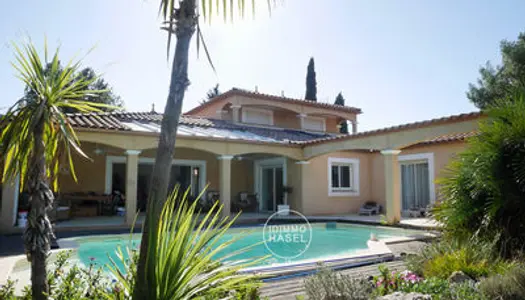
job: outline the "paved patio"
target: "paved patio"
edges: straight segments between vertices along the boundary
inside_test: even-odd
[[[117,216],[106,216],[104,217],[95,217],[77,218],[57,223],[55,228],[59,230],[66,229],[96,229],[100,227],[103,229],[108,229],[108,226],[117,228],[121,227],[125,228],[124,218]],[[309,221],[335,221],[352,222],[372,224],[384,224],[380,215],[370,215],[372,216],[353,214],[344,214],[340,215],[318,216],[306,216]],[[398,225],[423,229],[434,229],[440,227],[439,223],[432,219],[428,218],[403,218]],[[256,223],[263,224],[271,215],[271,213],[242,213],[237,220],[239,224],[244,224],[248,223],[252,224]],[[294,216],[280,216],[275,217],[282,220],[291,220],[300,219],[300,217]],[[145,216],[141,214],[137,219],[136,226],[140,226],[144,220]],[[232,218],[236,215],[232,213]]]
[[[124,223],[124,217],[118,216],[101,216],[97,217],[79,217],[69,220],[59,222],[54,225],[55,232],[86,231],[122,230],[130,228]],[[340,215],[330,215],[306,216],[309,221],[316,222],[330,221],[351,222],[374,225],[379,225],[384,224],[382,215],[370,215],[372,216],[353,214],[342,214]],[[430,218],[403,218],[397,226],[415,229],[438,229],[441,224]],[[264,224],[268,218],[273,214],[269,213],[242,213],[238,218],[236,224],[243,225]],[[135,228],[140,229],[145,217],[142,213],[136,220]],[[277,216],[276,218],[283,220],[300,220],[299,216]],[[22,234],[23,228],[13,228],[11,234]],[[0,243],[0,258],[4,252]],[[232,213],[232,218],[236,215]]]

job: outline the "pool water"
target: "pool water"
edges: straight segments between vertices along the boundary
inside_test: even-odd
[[[283,263],[298,262],[309,260],[320,260],[354,254],[357,251],[367,249],[367,243],[372,233],[379,239],[410,236],[416,234],[416,231],[394,228],[336,223],[318,223],[312,225],[312,235],[307,234],[305,240],[298,239],[295,243],[288,241],[280,243],[269,243],[271,251],[262,242],[264,238],[268,239],[268,235],[263,237],[263,227],[239,228],[230,228],[220,241],[226,241],[242,236],[226,250],[217,254],[217,258],[255,244],[258,244],[247,251],[228,258],[229,260],[252,259],[267,256],[271,256],[258,264],[258,266],[264,266]],[[74,238],[78,246],[77,254],[80,261],[86,265],[94,262],[98,265],[105,265],[110,262],[109,256],[118,262],[115,251],[120,245],[125,252],[125,247],[131,244],[133,248],[140,244],[140,234],[131,235],[127,234],[121,235],[104,235]]]

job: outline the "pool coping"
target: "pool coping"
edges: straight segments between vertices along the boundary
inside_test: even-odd
[[[246,272],[255,273],[262,276],[265,281],[270,281],[283,279],[298,276],[305,276],[316,272],[319,268],[320,264],[325,265],[333,269],[343,269],[395,260],[394,255],[387,245],[393,244],[432,239],[438,236],[435,231],[418,228],[402,228],[416,231],[413,235],[407,236],[401,236],[382,239],[375,244],[367,243],[368,248],[359,250],[355,252],[336,256],[305,260],[294,263],[287,263],[247,268],[241,271]],[[56,240],[59,248],[52,251],[66,251],[71,250],[75,251],[78,247],[77,239],[82,238],[89,238],[90,236],[113,235],[125,236],[130,234],[130,232],[101,232],[95,231],[80,235],[61,238]],[[359,226],[372,226],[389,230],[399,229],[401,227],[395,226],[385,226],[377,223],[357,222],[342,221],[338,222],[332,219],[323,221],[318,218],[311,223],[329,223],[334,222]],[[25,259],[25,255],[16,255],[15,257],[11,256],[9,261],[4,260],[7,271],[7,278],[14,270],[15,266],[20,259]],[[232,227],[240,229],[262,227],[264,224],[239,224]],[[286,220],[282,223],[288,223],[291,220]],[[136,231],[133,234],[141,233]]]
[[[338,222],[333,220],[325,221],[316,220],[311,223],[335,223],[350,224],[356,226],[372,226],[388,230],[405,229],[417,231],[418,234],[386,238],[380,240],[367,242],[367,249],[361,249],[351,253],[313,259],[304,260],[293,263],[283,263],[272,265],[245,268],[240,272],[257,274],[267,280],[272,280],[288,278],[291,276],[307,276],[299,274],[310,274],[319,269],[320,265],[325,265],[335,269],[342,269],[371,264],[384,262],[393,260],[396,257],[388,247],[389,244],[393,244],[431,239],[437,236],[430,230],[425,230],[409,228],[402,228],[378,224],[348,222]],[[99,236],[104,234],[95,233],[92,235],[87,235],[75,237],[61,238],[56,241],[60,249],[64,248],[76,250],[79,246],[76,240],[80,238],[84,239],[93,236]],[[264,224],[240,224],[236,226],[232,226],[232,229],[255,228],[264,226]],[[108,234],[122,236],[127,235],[124,233],[119,234]],[[287,223],[294,220],[288,220],[282,223]],[[134,235],[138,233],[130,233]]]

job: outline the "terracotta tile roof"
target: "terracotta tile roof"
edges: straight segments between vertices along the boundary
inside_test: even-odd
[[[286,143],[293,144],[297,144],[305,141],[333,136],[333,134],[308,132],[300,130],[253,126],[242,124],[236,124],[229,121],[212,119],[202,117],[186,116],[180,116],[178,134],[184,136],[210,137],[217,138],[249,140],[253,141]],[[160,132],[160,123],[162,119],[162,114],[153,112],[110,112],[108,113],[94,113],[84,114],[80,113],[68,114],[68,119],[72,126],[79,128],[97,129],[119,131],[131,131],[156,133]]]
[[[140,122],[161,122],[162,118],[162,114],[154,112],[108,112],[106,113],[80,113],[68,114],[68,119],[74,127],[97,129],[118,130],[130,130],[132,129],[121,122],[139,121]],[[181,124],[201,126],[207,126],[209,127],[214,125],[214,123],[208,119],[197,117],[192,117],[181,115],[179,122]]]
[[[419,128],[441,124],[446,123],[469,120],[479,118],[484,114],[481,112],[472,112],[470,113],[466,113],[433,119],[404,124],[380,129],[368,131],[360,132],[356,134],[334,136],[325,138],[307,141],[302,143],[306,145],[323,143],[324,142],[347,140],[369,136],[377,135],[387,133]]]
[[[344,140],[417,128],[450,122],[474,119],[483,115],[479,112],[474,112],[417,122],[349,135],[322,133],[314,133],[300,130],[265,127],[242,124],[236,124],[229,121],[212,119],[203,117],[182,115],[179,122],[179,134],[189,136],[222,138],[227,139],[236,139],[266,142],[274,142],[290,144],[307,145]],[[80,128],[121,131],[160,132],[160,123],[162,119],[162,114],[153,112],[110,112],[110,113],[68,114],[68,119],[72,126]],[[415,144],[410,146],[441,143],[464,140],[477,134],[477,132],[465,132],[439,136]]]
[[[237,88],[233,88],[226,92],[225,92],[201,105],[194,108],[185,113],[188,114],[198,114],[202,109],[211,104],[217,101],[236,95],[267,100],[292,103],[309,106],[333,110],[342,111],[358,114],[362,113],[361,109],[353,107],[313,101],[309,100],[301,99],[297,99],[273,95],[250,91],[242,89]]]
[[[470,131],[472,132],[467,132],[450,134],[438,136],[434,138],[426,140],[410,146],[410,147],[420,145],[436,144],[443,143],[461,141],[463,141],[471,137],[476,136],[480,133],[477,131]]]

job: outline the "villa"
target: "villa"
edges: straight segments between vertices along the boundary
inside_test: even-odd
[[[425,207],[439,200],[439,188],[434,182],[450,159],[465,147],[465,139],[476,134],[478,123],[484,116],[478,112],[457,115],[364,132],[358,130],[358,116],[362,111],[357,108],[263,94],[234,88],[193,109],[181,116],[171,174],[172,187],[177,183],[184,188],[191,188],[191,195],[196,198],[205,187],[204,200],[219,199],[224,206],[226,213],[237,211],[260,213],[272,213],[285,205],[306,215],[336,215],[357,213],[362,205],[372,201],[380,205],[389,222],[395,223],[411,209]],[[76,130],[83,150],[92,160],[74,157],[77,181],[72,180],[66,163],[61,169],[58,213],[65,212],[59,219],[102,216],[109,198],[117,191],[123,194],[121,224],[132,225],[136,211],[144,210],[157,146],[162,114],[151,112],[121,112],[90,114],[69,114],[69,121]],[[17,178],[3,185],[1,195],[0,231],[10,232],[16,224],[17,214],[24,202],[23,195],[18,193]],[[339,128],[344,121],[349,123],[349,134],[341,134]]]

